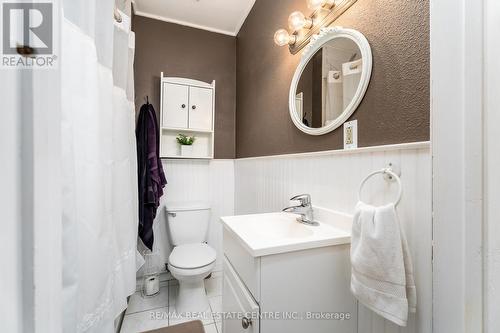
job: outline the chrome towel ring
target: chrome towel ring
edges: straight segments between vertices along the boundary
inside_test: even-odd
[[[361,201],[361,192],[363,187],[368,180],[369,179],[373,176],[379,174],[388,175],[393,179],[397,181],[399,188],[397,199],[394,203],[395,206],[398,205],[401,199],[402,195],[402,184],[399,176],[394,172],[393,172],[391,168],[383,168],[383,169],[375,171],[371,173],[367,176],[365,178],[361,183],[358,192],[358,200]]]

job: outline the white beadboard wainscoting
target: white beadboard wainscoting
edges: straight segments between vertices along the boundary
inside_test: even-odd
[[[239,159],[235,161],[234,169],[235,179],[235,214],[246,214],[278,211],[289,204],[289,198],[297,194],[311,193],[313,205],[332,209],[352,214],[356,203],[359,185],[363,178],[373,171],[384,167],[391,163],[401,170],[401,179],[403,186],[403,197],[397,209],[402,224],[406,232],[412,255],[416,281],[418,302],[416,314],[411,314],[407,327],[401,328],[382,318],[360,305],[358,307],[358,333],[427,333],[432,332],[432,214],[431,181],[431,158],[429,142],[356,149],[348,151],[337,151]],[[397,184],[387,182],[379,175],[367,182],[363,195],[364,201],[379,204],[395,199],[397,192]]]
[[[154,233],[155,237],[154,250],[159,252],[161,263],[167,263],[172,247],[168,234],[166,213],[164,207],[167,202],[186,202],[193,201],[210,203],[211,209],[211,218],[207,243],[217,250],[217,264],[215,270],[222,270],[222,227],[219,221],[220,217],[226,215],[234,215],[234,160],[168,160],[162,160],[163,166],[168,183],[165,188],[154,224]],[[138,275],[142,275],[141,270]]]

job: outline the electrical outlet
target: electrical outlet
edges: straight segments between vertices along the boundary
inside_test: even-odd
[[[344,123],[344,149],[352,149],[357,148],[358,135],[357,126],[357,120],[355,120],[348,122]]]

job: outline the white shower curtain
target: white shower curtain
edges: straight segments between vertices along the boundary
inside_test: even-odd
[[[363,62],[362,63],[362,58],[351,62],[347,62],[342,64],[343,81],[343,109],[346,109],[347,107],[352,101],[359,87],[359,83],[361,79]]]
[[[63,315],[65,332],[114,332],[114,318],[126,308],[126,297],[135,291],[137,220],[137,173],[135,139],[135,117],[133,98],[133,33],[117,28],[114,24],[113,16],[114,0],[64,0],[63,4],[64,16],[61,26],[62,137],[63,217]]]

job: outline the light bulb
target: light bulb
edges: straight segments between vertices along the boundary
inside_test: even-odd
[[[331,9],[335,4],[335,0],[307,0],[307,4],[308,8],[312,10],[316,10],[320,9],[324,7],[328,9]]]
[[[306,18],[304,14],[300,11],[296,11],[291,14],[290,15],[288,21],[289,26],[293,31],[297,31],[303,28],[310,28],[312,25],[312,21],[310,18]]]
[[[307,0],[307,5],[309,9],[313,10],[317,10],[321,8],[322,8],[323,4],[323,0]]]
[[[278,29],[280,30],[277,30],[274,36],[274,40],[277,45],[280,46],[284,46],[290,44],[294,44],[296,39],[295,35],[290,35],[287,30],[283,29]]]

